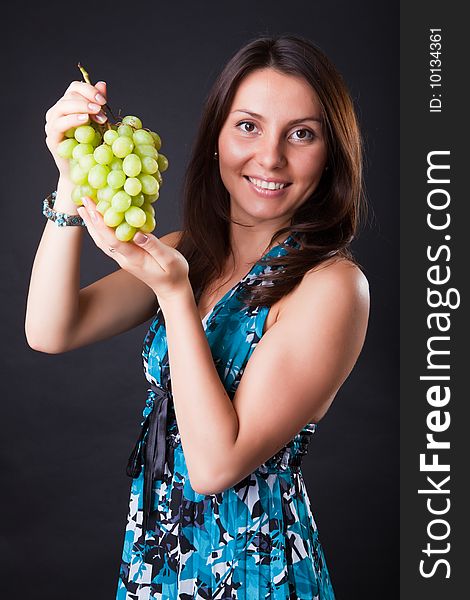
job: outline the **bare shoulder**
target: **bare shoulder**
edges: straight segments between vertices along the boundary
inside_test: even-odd
[[[279,312],[279,317],[283,313],[297,314],[299,317],[314,306],[317,308],[322,307],[327,307],[332,303],[339,309],[347,306],[349,311],[353,311],[357,315],[362,314],[364,318],[368,316],[370,300],[368,280],[362,270],[353,262],[344,258],[336,258],[325,261],[306,272],[302,280],[294,290],[285,297]]]
[[[322,285],[334,287],[338,287],[345,292],[355,293],[369,297],[369,286],[367,278],[361,269],[353,262],[344,258],[339,259],[331,259],[315,267],[306,273],[301,284],[309,288],[314,285]]]
[[[184,231],[174,231],[169,233],[168,233],[161,237],[159,237],[160,241],[171,247],[175,248],[179,242],[182,236],[183,232]]]

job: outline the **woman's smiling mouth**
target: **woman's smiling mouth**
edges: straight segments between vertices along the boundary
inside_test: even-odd
[[[278,180],[269,180],[261,179],[245,175],[244,177],[251,185],[257,192],[270,196],[274,195],[276,196],[286,188],[292,184],[289,182]]]

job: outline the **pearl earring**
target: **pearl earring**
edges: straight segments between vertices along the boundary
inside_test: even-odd
[[[214,160],[218,160],[218,153],[219,152],[215,151],[213,157],[214,155]]]

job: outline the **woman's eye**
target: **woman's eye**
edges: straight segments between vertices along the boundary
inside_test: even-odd
[[[293,140],[300,141],[309,141],[313,140],[315,136],[310,130],[306,129],[300,129],[293,132],[292,136],[295,136]]]
[[[244,121],[237,124],[237,127],[241,128],[242,131],[248,133],[253,133],[256,129],[256,127],[254,123],[248,121]]]

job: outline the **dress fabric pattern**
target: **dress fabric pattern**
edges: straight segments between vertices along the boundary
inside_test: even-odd
[[[151,511],[146,528],[143,532],[144,465],[139,475],[132,479],[129,508],[116,600],[261,600],[334,600],[334,594],[300,466],[316,424],[309,423],[281,450],[235,486],[214,495],[199,494],[192,489],[182,448],[172,401],[168,405],[165,458],[163,478],[153,481]],[[266,284],[257,277],[272,268],[258,262],[241,281],[225,294],[202,321],[217,371],[230,398],[234,396],[246,365],[262,335],[269,307],[247,307],[242,300],[239,287],[244,282],[254,285]],[[144,339],[142,353],[145,378],[152,386],[171,390],[164,318],[159,308]],[[291,235],[263,256],[280,256],[286,254],[286,246],[299,247]],[[142,415],[146,418],[154,406],[155,395],[151,389]]]

